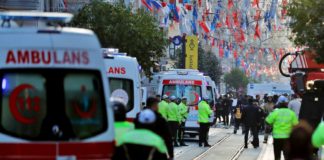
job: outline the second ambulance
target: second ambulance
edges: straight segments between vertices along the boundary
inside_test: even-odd
[[[187,120],[185,124],[185,130],[190,136],[194,136],[198,134],[199,129],[198,118],[198,104],[202,97],[208,96],[207,93],[207,83],[203,74],[197,70],[183,69],[176,69],[172,70],[160,73],[161,74],[154,76],[159,78],[158,92],[161,95],[177,96],[175,97],[180,98],[184,96],[187,97],[187,104],[189,108],[189,112]],[[211,118],[211,122],[212,120],[214,118]]]

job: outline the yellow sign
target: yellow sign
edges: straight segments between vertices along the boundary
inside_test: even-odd
[[[188,69],[198,69],[198,37],[196,36],[186,36],[186,53],[185,68]]]

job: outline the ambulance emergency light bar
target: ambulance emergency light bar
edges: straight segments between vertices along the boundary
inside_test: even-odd
[[[104,56],[127,56],[127,53],[121,53],[120,54],[119,49],[115,48],[102,48],[102,53],[103,51]]]
[[[39,21],[37,20],[44,21],[57,21],[61,22],[68,23],[72,20],[73,16],[73,15],[69,13],[65,13],[47,12],[42,12],[28,11],[22,12],[24,11],[10,11],[6,12],[0,12],[0,19],[4,21],[2,22],[10,22],[11,20],[28,21]]]

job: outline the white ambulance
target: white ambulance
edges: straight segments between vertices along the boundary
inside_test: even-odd
[[[159,83],[158,92],[160,95],[164,95],[175,96],[178,98],[180,98],[184,96],[187,97],[187,104],[189,108],[189,112],[187,120],[185,124],[185,129],[186,133],[189,133],[192,137],[198,134],[199,127],[198,120],[198,104],[202,97],[208,96],[207,91],[207,82],[203,74],[197,70],[185,69],[175,69],[169,71],[163,72],[157,75]],[[212,122],[213,119],[213,115],[210,120]]]
[[[119,53],[117,49],[108,48],[104,49],[103,48],[106,75],[107,75],[110,88],[111,97],[117,97],[122,99],[127,105],[127,111],[128,109],[127,117],[129,121],[132,121],[141,110],[142,109],[141,100],[142,100],[141,95],[141,85],[140,70],[140,66],[136,58],[128,56],[124,53]]]
[[[84,29],[46,26],[47,27],[15,27],[14,22],[18,20],[20,25],[34,21],[55,21],[67,22],[72,19],[72,14],[54,13],[20,12],[0,12],[0,18],[3,23],[0,29],[0,76],[1,80],[0,125],[0,159],[69,159],[73,160],[80,159],[108,159],[113,155],[114,144],[113,112],[109,104],[109,93],[104,89],[109,87],[107,81],[99,42],[96,36],[92,31]]]

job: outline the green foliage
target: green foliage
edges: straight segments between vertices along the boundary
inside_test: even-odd
[[[150,67],[154,67],[154,62],[159,60],[163,55],[163,53],[168,42],[166,38],[164,37],[163,32],[158,26],[156,20],[147,12],[143,10],[138,10],[135,14],[121,5],[114,5],[96,0],[83,7],[73,20],[72,25],[78,27],[87,28],[93,30],[97,35],[103,48],[118,48],[121,52],[125,52],[131,56],[136,57],[147,75],[150,75]]]
[[[223,73],[222,72],[222,68],[219,60],[216,55],[211,52],[206,52],[199,44],[198,51],[198,70],[202,72],[211,77],[211,79],[215,81],[215,83],[220,83],[220,78]],[[180,68],[185,65],[183,64],[185,63],[182,57],[182,49],[180,48],[176,50],[176,55],[177,59],[176,66],[178,68]]]
[[[206,52],[200,47],[198,49],[199,54],[198,59],[198,67],[199,71],[200,71],[211,77],[211,79],[215,81],[215,83],[220,83],[220,78],[223,73],[222,72],[222,68],[220,62],[220,61],[215,54],[210,51]]]
[[[304,45],[309,47],[315,50],[319,56],[318,57],[318,62],[324,63],[324,13],[323,15],[324,7],[324,0],[292,0],[288,7],[288,14],[292,19],[291,25],[292,31],[295,34],[293,38],[295,44],[303,46]]]
[[[237,90],[241,87],[243,88],[247,88],[246,87],[249,82],[249,80],[248,78],[242,70],[238,68],[235,68],[231,70],[231,72],[224,75],[224,79],[225,83],[229,85],[229,87],[233,88]]]

